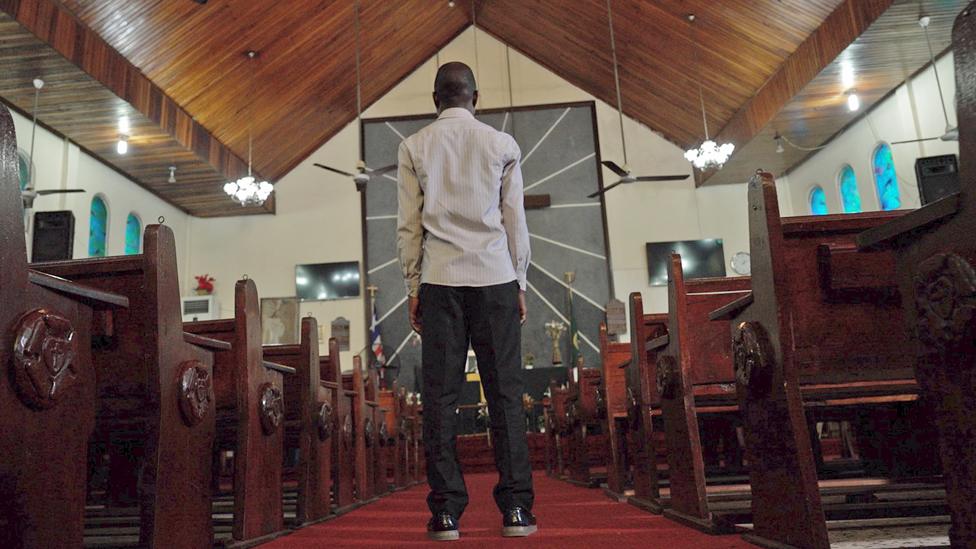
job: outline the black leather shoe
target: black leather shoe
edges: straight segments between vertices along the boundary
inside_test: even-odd
[[[456,519],[449,512],[441,512],[431,518],[427,526],[428,539],[439,541],[459,540],[459,533]]]
[[[521,507],[517,506],[510,509],[504,513],[502,535],[505,537],[525,537],[537,531],[536,518],[531,512]]]

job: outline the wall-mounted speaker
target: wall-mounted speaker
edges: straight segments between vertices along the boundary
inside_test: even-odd
[[[73,259],[73,247],[75,219],[72,211],[48,211],[34,213],[34,226],[31,262],[54,261]]]
[[[921,202],[923,206],[960,191],[957,158],[954,154],[917,158],[915,165],[915,169]]]

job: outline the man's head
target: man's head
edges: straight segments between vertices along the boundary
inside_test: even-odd
[[[460,62],[450,62],[439,67],[435,80],[433,98],[438,114],[446,109],[456,107],[466,109],[473,113],[478,99],[478,93],[474,75],[470,67]]]

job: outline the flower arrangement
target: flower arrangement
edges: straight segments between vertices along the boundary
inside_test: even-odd
[[[215,279],[208,274],[203,275],[195,276],[197,283],[195,290],[196,295],[213,295]]]

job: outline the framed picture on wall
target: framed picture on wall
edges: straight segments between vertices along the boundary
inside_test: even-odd
[[[283,298],[261,298],[262,340],[263,344],[295,344],[299,342],[300,305],[298,299],[294,297],[287,297]]]

